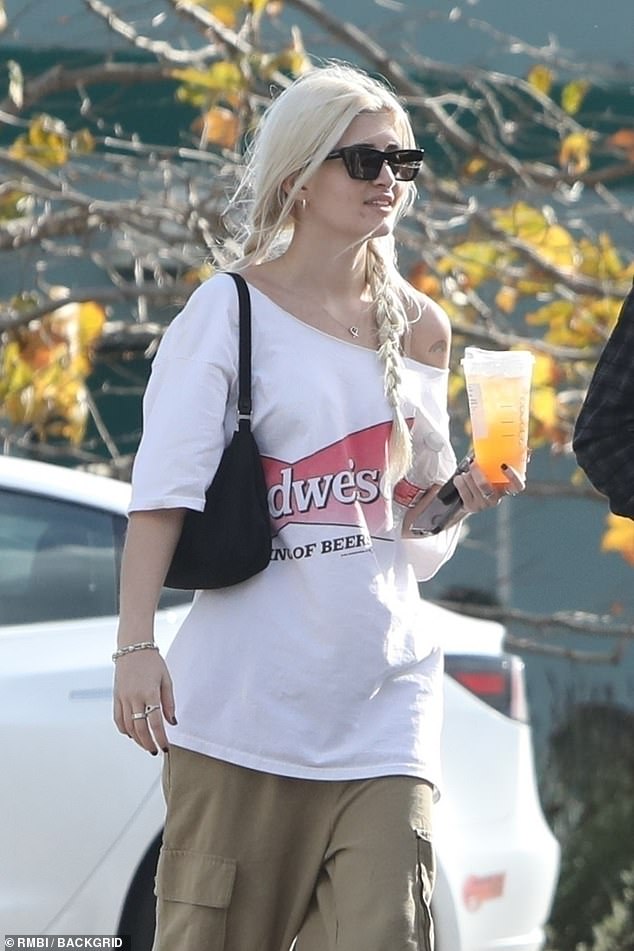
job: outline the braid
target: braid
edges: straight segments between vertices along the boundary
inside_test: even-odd
[[[385,260],[373,241],[368,242],[367,276],[368,282],[376,308],[378,338],[379,342],[378,354],[384,365],[385,394],[393,410],[393,424],[389,445],[388,484],[393,485],[410,470],[412,460],[411,435],[403,412],[401,400],[401,386],[403,363],[401,352],[401,340],[407,329],[408,321],[396,283],[392,280]]]

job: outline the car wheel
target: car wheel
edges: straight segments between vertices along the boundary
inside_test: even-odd
[[[154,893],[154,881],[159,852],[161,844],[161,836],[158,836],[146,853],[138,868],[133,880],[126,899],[119,927],[119,936],[130,935],[132,948],[136,951],[151,951],[154,939],[156,899]]]

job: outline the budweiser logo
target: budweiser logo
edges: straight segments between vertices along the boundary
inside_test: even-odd
[[[278,531],[290,522],[349,525],[379,530],[386,523],[386,502],[382,493],[382,480],[385,471],[387,444],[391,430],[391,421],[355,433],[309,456],[293,462],[263,456],[264,471],[268,489],[268,500],[270,516]]]

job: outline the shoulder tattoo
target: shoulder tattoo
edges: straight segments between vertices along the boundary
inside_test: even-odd
[[[448,349],[448,345],[446,339],[440,339],[431,345],[429,349],[429,353],[436,354],[442,354],[446,353]]]

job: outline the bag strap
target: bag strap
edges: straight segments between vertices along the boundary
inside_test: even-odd
[[[240,274],[233,272],[228,272],[236,284],[239,302],[239,363],[238,386],[238,429],[249,431],[251,427],[252,404],[251,393],[251,304],[249,290],[244,278]]]

